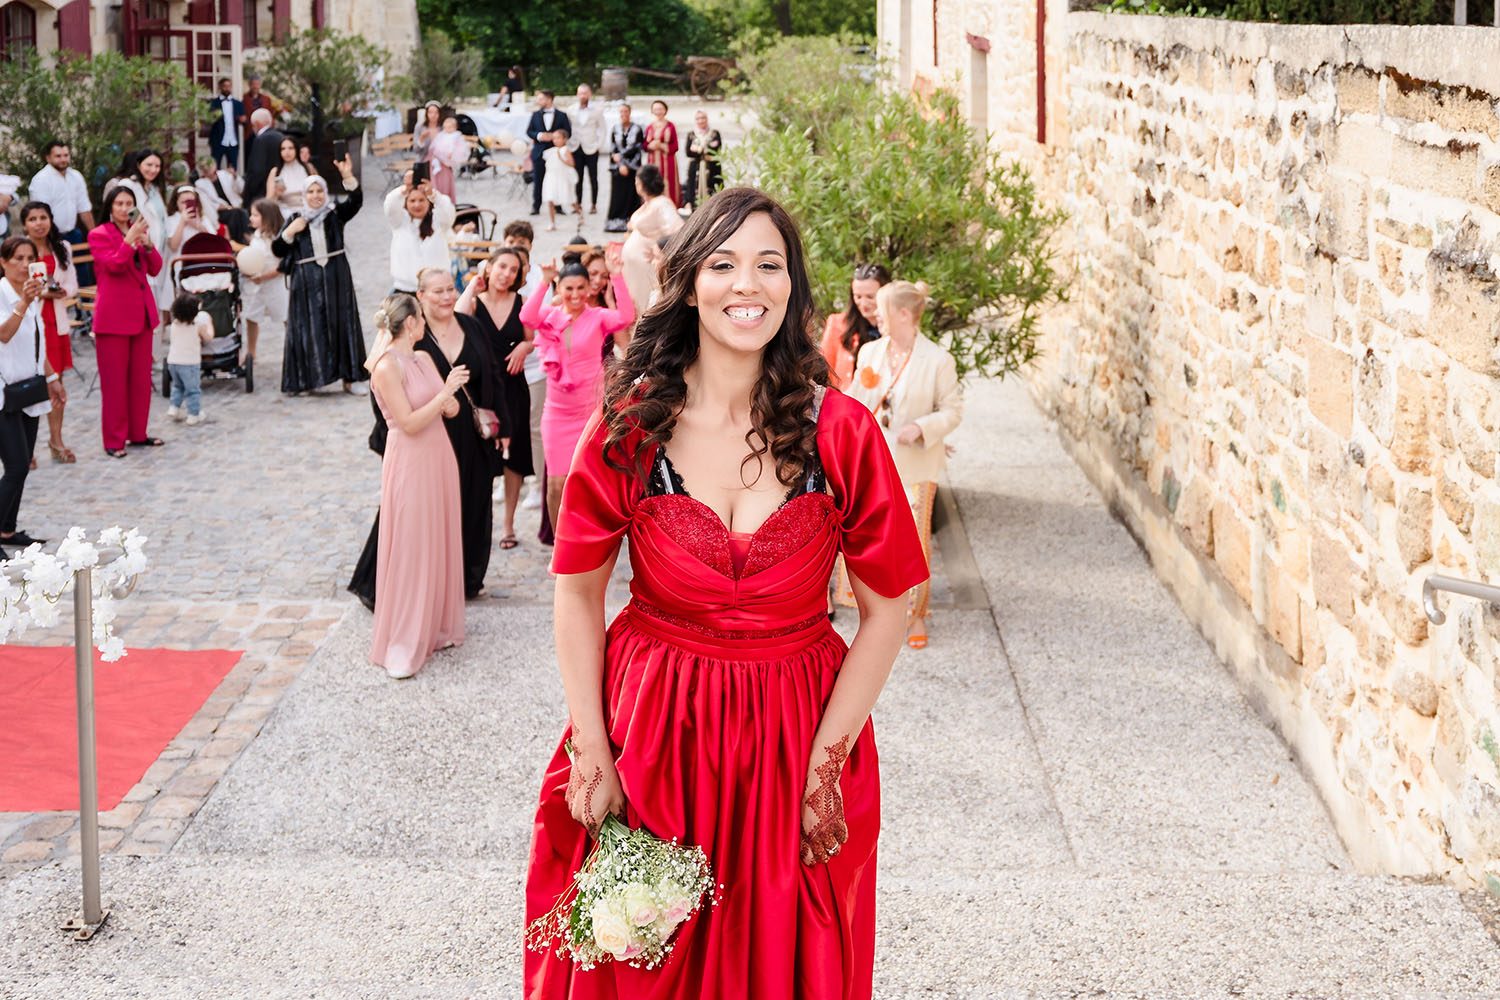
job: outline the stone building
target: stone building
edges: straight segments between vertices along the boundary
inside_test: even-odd
[[[224,74],[234,78],[239,92],[245,53],[273,43],[289,31],[312,27],[326,27],[360,34],[395,53],[405,54],[418,39],[416,0],[124,0],[121,4],[94,0],[11,0],[0,5],[0,58],[9,58],[28,50],[47,57],[61,51],[89,54],[113,50],[182,62],[192,76],[206,82]]]
[[[1033,164],[1040,186],[1070,217],[1058,250],[1071,275],[1071,302],[1050,316],[1029,386],[1087,472],[1142,542],[1158,571],[1317,783],[1352,853],[1367,869],[1480,882],[1500,876],[1500,613],[1481,602],[1443,594],[1444,624],[1423,614],[1422,583],[1434,573],[1500,584],[1500,111],[1493,68],[1500,28],[1288,26],[1069,12],[1065,2],[880,0],[880,36],[906,87],[954,87],[993,145]]]

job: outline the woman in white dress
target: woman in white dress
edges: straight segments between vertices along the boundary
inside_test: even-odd
[[[629,234],[624,243],[622,257],[625,280],[638,313],[643,315],[653,301],[657,285],[657,265],[661,257],[660,240],[676,233],[684,224],[674,202],[666,193],[666,183],[659,169],[647,163],[637,174],[636,186],[643,203],[631,217],[628,223]],[[627,347],[632,329],[615,334],[616,349],[622,353]]]
[[[266,190],[263,196],[274,200],[285,214],[293,214],[304,205],[304,193],[309,177],[318,175],[316,169],[300,161],[296,141],[290,137],[284,137],[279,147],[280,163],[268,174]]]
[[[576,190],[577,176],[571,151],[567,147],[569,132],[563,128],[553,131],[553,147],[544,151],[543,158],[545,171],[543,183],[542,198],[548,205],[549,220],[548,231],[556,231],[555,219],[558,208],[572,203],[577,214]]]
[[[272,249],[272,242],[285,226],[285,220],[278,205],[272,200],[261,198],[252,205],[249,217],[251,231],[250,242],[238,257],[241,274],[242,316],[246,323],[245,362],[253,361],[257,347],[261,327],[285,327],[288,305],[288,288]]]
[[[427,158],[430,165],[432,183],[436,191],[453,199],[456,195],[456,172],[469,159],[470,149],[467,139],[459,129],[456,116],[449,116],[443,120],[442,130],[435,135],[429,144]]]

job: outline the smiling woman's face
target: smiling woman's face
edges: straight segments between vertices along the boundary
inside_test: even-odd
[[[785,319],[792,287],[786,259],[787,249],[784,239],[768,214],[762,212],[749,215],[737,230],[721,242],[700,267],[688,305],[698,308],[700,343],[712,342],[734,353],[760,353],[775,336]]]

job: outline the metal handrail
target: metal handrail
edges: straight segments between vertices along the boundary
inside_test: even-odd
[[[1487,584],[1440,575],[1432,575],[1424,581],[1422,589],[1422,601],[1427,618],[1435,625],[1443,625],[1447,617],[1438,607],[1436,601],[1436,591],[1445,591],[1486,601],[1496,610],[1500,610],[1500,587]]]

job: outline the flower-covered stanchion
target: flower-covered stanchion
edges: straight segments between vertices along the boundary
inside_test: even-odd
[[[80,826],[83,903],[81,915],[62,925],[78,940],[89,940],[109,916],[100,904],[97,775],[94,716],[93,651],[97,644],[102,661],[117,661],[125,655],[123,640],[114,635],[115,602],[128,596],[146,565],[144,536],[134,529],[108,528],[93,542],[87,541],[83,528],[73,527],[53,555],[34,544],[0,565],[0,642],[22,635],[31,627],[46,628],[56,625],[61,616],[60,604],[71,584],[74,592],[74,636],[78,724],[80,799]]]

